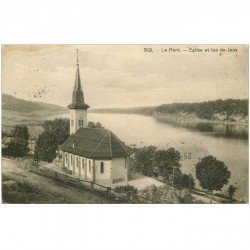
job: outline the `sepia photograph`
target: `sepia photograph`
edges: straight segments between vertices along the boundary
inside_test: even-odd
[[[4,44],[2,48],[2,163],[1,171],[2,203],[7,204],[244,204],[249,202],[248,117],[248,45],[123,45],[12,45]]]

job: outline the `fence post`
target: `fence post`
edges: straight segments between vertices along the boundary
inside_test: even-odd
[[[107,187],[107,193],[110,197],[111,193],[111,187]]]

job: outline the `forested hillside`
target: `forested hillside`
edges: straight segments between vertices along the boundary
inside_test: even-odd
[[[237,116],[239,115],[244,117],[248,115],[248,100],[233,99],[229,99],[225,100],[219,99],[220,100],[197,103],[183,103],[165,104],[158,107],[153,110],[156,112],[172,114],[180,113],[183,112],[188,114],[192,113],[196,115],[197,117],[202,119],[213,120],[215,115],[219,114],[221,115],[225,115],[227,120],[228,119],[233,115]]]
[[[155,107],[143,107],[123,109],[104,109],[92,110],[92,112],[101,113],[128,113],[148,115],[156,117],[160,117],[167,120],[178,119],[192,120],[197,119],[201,119],[213,121],[222,121],[246,123],[248,122],[248,99],[228,99],[224,100],[220,99],[219,100],[211,101],[196,103],[181,103],[165,104]]]

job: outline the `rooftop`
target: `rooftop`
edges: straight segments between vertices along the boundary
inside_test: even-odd
[[[93,128],[80,128],[76,133],[71,135],[61,146],[61,150],[77,155],[78,155],[92,159],[109,159],[129,156],[133,153],[131,149],[124,144],[114,133],[110,131],[105,129]]]

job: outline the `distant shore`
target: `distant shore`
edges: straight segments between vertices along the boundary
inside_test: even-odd
[[[154,117],[156,119],[168,122],[172,122],[176,123],[176,122],[195,123],[199,123],[197,122],[206,123],[212,123],[230,125],[244,125],[248,126],[248,117],[242,118],[244,117],[239,117],[233,116],[229,118],[232,120],[226,120],[226,118],[222,116],[219,117],[221,118],[214,116],[216,117],[212,120],[203,119],[199,118],[193,114],[177,113],[179,114],[163,114],[156,112],[155,111],[152,115],[152,117]]]
[[[125,111],[121,109],[117,109],[117,110],[113,109],[109,110],[108,109],[106,110],[92,110],[88,111],[91,113],[102,114],[133,114],[146,116],[150,116],[158,120],[169,122],[178,122],[193,123],[197,122],[206,123],[210,123],[230,125],[244,125],[248,126],[248,116],[244,117],[236,116],[229,117],[233,120],[226,120],[226,118],[221,116],[220,117],[216,117],[212,120],[204,119],[199,118],[193,114],[188,114],[180,112],[181,113],[171,114],[164,114],[157,112],[148,113],[146,112],[136,112],[136,110],[130,110],[129,112],[125,112]]]

